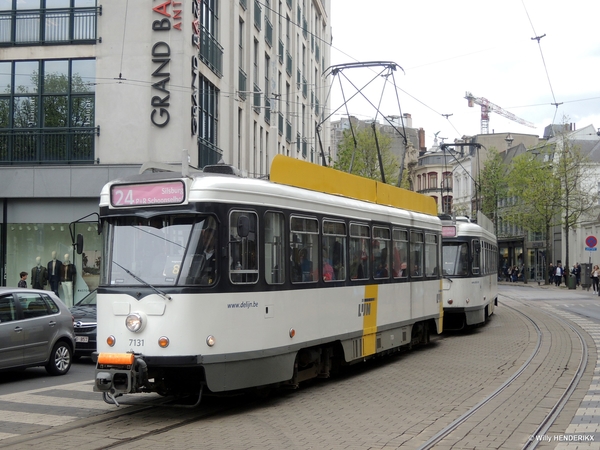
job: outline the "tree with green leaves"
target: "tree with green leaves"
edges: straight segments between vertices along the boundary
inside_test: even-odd
[[[552,261],[552,238],[551,229],[556,224],[560,209],[557,192],[560,192],[560,181],[552,174],[552,167],[548,162],[550,154],[547,150],[542,149],[535,151],[530,151],[517,156],[512,161],[509,168],[508,183],[508,196],[517,200],[514,204],[503,211],[503,218],[508,222],[516,225],[525,230],[542,233],[545,238],[547,261]],[[546,284],[548,281],[548,272],[544,270]]]
[[[576,227],[582,217],[593,209],[598,204],[598,195],[595,186],[595,176],[591,169],[589,158],[582,153],[580,148],[571,141],[565,132],[559,136],[553,151],[553,172],[560,185],[560,190],[557,196],[560,212],[560,221],[564,233],[566,254],[564,267],[569,270],[569,248],[570,230]]]
[[[479,193],[478,201],[481,206],[481,212],[492,221],[497,233],[498,221],[498,203],[499,199],[506,198],[507,188],[507,172],[506,167],[503,163],[502,157],[498,150],[492,147],[488,151],[488,156],[478,177]]]
[[[334,164],[334,168],[343,171],[378,181],[382,181],[377,145],[378,143],[381,154],[381,160],[383,165],[386,183],[393,184],[397,181],[399,173],[399,163],[397,157],[391,152],[391,137],[381,133],[375,129],[376,137],[372,128],[359,128],[352,134],[351,130],[344,130],[342,139],[338,145],[337,160]]]

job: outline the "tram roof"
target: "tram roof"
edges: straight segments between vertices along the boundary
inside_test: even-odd
[[[405,209],[430,215],[437,215],[437,205],[432,197],[420,194],[380,182],[300,160],[282,155],[277,155],[272,162],[270,178],[273,182],[355,199],[388,206]]]
[[[158,172],[148,172],[109,182],[102,191],[100,206],[109,206],[111,186],[115,184],[139,184],[173,180],[184,180],[188,191],[187,202],[212,201],[254,205],[258,204],[288,207],[300,211],[340,215],[350,218],[364,218],[360,211],[369,212],[369,216],[375,220],[386,220],[393,216],[439,226],[435,202],[433,198],[416,193],[313,164],[278,155],[273,162],[270,181],[217,173],[192,172],[188,177],[183,177],[181,173],[164,171]],[[432,223],[432,215],[436,217]]]

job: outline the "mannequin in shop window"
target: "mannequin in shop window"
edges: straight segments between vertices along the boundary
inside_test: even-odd
[[[73,306],[73,286],[75,281],[76,271],[75,265],[70,262],[69,254],[65,254],[62,264],[60,276],[61,280],[61,284],[63,291],[63,300],[68,307]]]
[[[48,262],[47,266],[48,276],[48,280],[52,291],[58,296],[58,289],[60,282],[61,271],[62,263],[61,261],[56,259],[56,251],[52,251],[52,259]]]
[[[31,287],[35,289],[44,289],[44,287],[48,281],[48,273],[47,268],[41,265],[41,257],[37,256],[36,259],[36,265],[31,270]]]

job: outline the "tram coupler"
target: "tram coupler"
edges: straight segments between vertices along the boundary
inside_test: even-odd
[[[98,353],[95,378],[94,391],[110,394],[111,399],[118,395],[135,392],[139,392],[140,388],[146,384],[148,380],[147,366],[141,355],[137,355],[132,353]]]

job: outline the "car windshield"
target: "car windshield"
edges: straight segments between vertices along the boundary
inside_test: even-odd
[[[95,290],[91,292],[78,302],[75,306],[95,306],[96,304],[96,300],[97,296],[96,294],[96,290]]]
[[[181,216],[162,216],[143,219],[138,217],[116,218],[108,224],[106,255],[113,255],[104,267],[103,282],[112,285],[135,285],[168,286],[198,284],[197,279],[192,276],[192,266],[196,269],[202,265],[207,243],[207,235],[212,234],[211,247],[217,249],[215,232],[216,223],[213,217]]]

